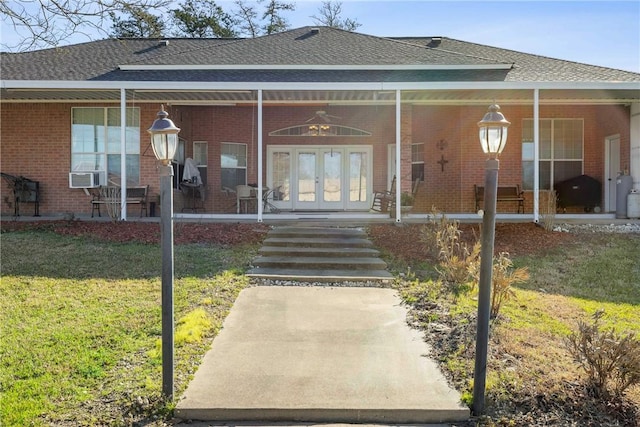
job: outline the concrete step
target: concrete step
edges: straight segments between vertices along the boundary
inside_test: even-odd
[[[351,281],[357,282],[370,281],[388,281],[394,278],[387,270],[356,270],[352,269],[346,270],[316,269],[294,269],[272,268],[255,268],[246,273],[248,277],[276,280],[289,280],[303,282],[328,282]]]
[[[363,230],[355,228],[315,227],[276,227],[268,235],[275,237],[328,237],[337,236],[344,237],[367,238],[366,234]]]
[[[337,256],[346,257],[376,257],[379,255],[379,251],[375,249],[366,247],[343,247],[339,248],[325,247],[300,247],[278,246],[263,246],[259,251],[262,256],[294,256],[298,257],[302,256],[313,257],[333,257]]]
[[[258,256],[253,262],[255,266],[263,268],[295,268],[326,269],[353,269],[357,270],[376,269],[386,269],[386,263],[377,257],[309,257],[299,256]]]
[[[333,237],[314,237],[309,236],[305,237],[267,237],[263,243],[264,246],[289,246],[312,247],[328,247],[332,248],[347,247],[373,247],[372,243],[368,240],[363,238],[359,238],[341,237],[337,236]]]
[[[304,227],[286,226],[272,229],[263,243],[260,254],[253,262],[256,267],[247,274],[250,276],[284,280],[315,281],[323,282],[345,280],[343,281],[388,280],[392,277],[386,270],[387,264],[379,258],[379,252],[374,247],[363,230],[354,228]]]

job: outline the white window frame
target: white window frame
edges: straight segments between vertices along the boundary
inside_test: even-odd
[[[410,144],[412,148],[411,153],[411,165],[412,181],[415,181],[413,175],[413,166],[419,164],[423,165],[422,166],[422,175],[421,179],[424,180],[424,168],[425,162],[424,158],[426,145],[424,142],[418,142]],[[418,145],[422,146],[422,157],[418,160],[417,161],[414,157],[414,152],[413,147],[416,146],[420,146]]]
[[[240,170],[244,169],[244,184],[247,184],[248,152],[248,144],[244,143],[226,142],[221,142],[220,154],[221,180],[221,184],[224,188],[224,184],[222,184],[222,173],[223,169],[230,169],[232,168],[222,166],[222,160],[224,152],[224,147],[233,145],[236,146],[244,146],[245,160],[245,166],[237,166],[232,169]]]
[[[541,152],[539,158],[539,163],[550,162],[549,174],[548,178],[549,186],[540,186],[540,190],[548,190],[552,189],[555,181],[555,168],[557,163],[562,162],[580,162],[580,167],[581,173],[584,173],[584,118],[542,118],[538,121],[542,123],[546,121],[550,122],[550,156],[543,157]],[[562,121],[575,121],[581,123],[582,133],[581,131],[582,139],[580,142],[581,146],[581,158],[559,158],[555,157],[556,153],[556,147],[555,130],[557,123]],[[528,120],[534,127],[534,120],[529,118],[524,118],[522,124],[523,134],[521,135],[522,151],[522,174],[523,172],[522,185],[524,190],[533,190],[533,181],[527,182],[524,176],[525,170],[524,163],[534,163],[534,147],[533,136],[531,140],[525,140],[525,124]],[[531,132],[532,137],[534,132]]]
[[[109,151],[109,110],[116,110],[120,112],[120,107],[72,107],[70,120],[71,140],[70,146],[71,164],[71,172],[100,172],[100,185],[107,185],[109,179],[108,175],[109,167],[109,156],[116,155],[121,155],[120,144],[117,145],[117,151]],[[83,151],[74,152],[73,142],[74,138],[74,123],[75,111],[84,110],[89,110],[87,109],[102,110],[103,116],[102,130],[104,141],[104,151]],[[138,144],[124,144],[135,149],[124,153],[125,156],[138,156],[138,162],[137,181],[132,181],[131,180],[131,174],[127,172],[127,179],[130,185],[138,185],[140,177],[140,111],[139,107],[126,107],[127,112],[132,111],[136,111],[137,122],[132,126],[127,128],[127,134]],[[101,165],[104,165],[104,169],[97,169],[97,164],[93,169],[84,168],[75,166],[73,162],[74,155],[84,155],[92,155],[98,158],[102,157]],[[118,123],[118,140],[120,137],[120,123]],[[120,159],[118,159],[118,166],[121,166]],[[120,181],[112,184],[120,185]],[[129,133],[129,128],[133,129]]]
[[[208,141],[193,141],[193,159],[199,167],[207,167],[208,163]]]

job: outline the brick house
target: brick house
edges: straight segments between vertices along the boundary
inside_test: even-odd
[[[525,194],[524,213],[517,214],[517,202],[498,203],[498,214],[537,221],[549,190],[555,183],[586,174],[600,182],[601,196],[595,210],[609,218],[616,209],[616,175],[623,170],[631,174],[634,188],[640,189],[640,74],[559,60],[440,37],[408,38],[382,38],[325,27],[305,27],[254,39],[110,39],[51,49],[1,55],[1,172],[40,182],[40,214],[53,215],[71,212],[78,216],[90,216],[92,195],[98,185],[150,186],[150,203],[159,192],[159,179],[147,132],[162,104],[180,130],[181,145],[175,160],[176,211],[181,215],[215,219],[241,215],[261,221],[271,215],[295,218],[307,213],[347,214],[356,218],[389,214],[370,211],[374,191],[388,189],[395,181],[397,194],[417,189],[411,215],[418,217],[435,209],[461,217],[476,215],[475,185],[483,185],[485,157],[479,145],[477,124],[493,102],[511,123],[506,150],[501,154],[500,186],[519,185]],[[279,209],[276,215],[257,203],[238,215],[236,185],[254,184],[256,198],[270,192],[270,203]],[[180,185],[187,158],[196,161],[204,185],[198,191],[198,210],[189,210],[192,195]],[[2,215],[14,214],[9,188],[3,182]],[[583,206],[568,206],[569,215],[584,215]]]

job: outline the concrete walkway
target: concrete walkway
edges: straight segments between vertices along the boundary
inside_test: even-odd
[[[421,336],[406,324],[406,311],[393,290],[373,288],[313,287],[252,287],[242,291],[213,344],[175,411],[176,417],[183,419],[217,421],[352,423],[438,423],[468,420],[469,409],[460,405],[460,395],[449,387],[433,361],[424,356],[429,351]]]

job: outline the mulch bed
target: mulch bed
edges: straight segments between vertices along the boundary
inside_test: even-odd
[[[501,223],[496,225],[494,249],[496,253],[505,252],[509,253],[512,257],[517,256],[530,255],[549,250],[559,246],[573,242],[576,238],[576,234],[549,231],[533,223]],[[369,234],[379,248],[395,254],[408,262],[425,259],[425,253],[429,253],[421,239],[421,231],[424,225],[420,224],[412,224],[399,227],[384,225],[374,225],[369,228]],[[481,237],[480,224],[460,224],[461,240],[470,246]]]
[[[160,224],[155,222],[104,222],[82,221],[48,221],[30,222],[6,221],[1,224],[2,232],[21,230],[49,230],[62,235],[95,237],[100,240],[123,243],[124,242],[135,242],[149,244],[160,244]],[[179,223],[174,224],[174,244],[204,243],[228,246],[258,243],[262,241],[270,227],[260,224],[200,223]]]
[[[60,220],[27,222],[19,221],[3,221],[1,225],[2,232],[19,230],[40,229],[53,231],[62,235],[81,236],[91,236],[101,240],[115,242],[136,242],[157,245],[160,241],[160,224],[155,222],[125,222],[69,221]],[[205,243],[227,246],[258,243],[262,241],[270,227],[268,225],[253,223],[203,223],[177,222],[174,226],[174,244]],[[503,223],[496,225],[495,242],[495,253],[508,252],[511,256],[530,255],[572,242],[576,238],[576,234],[548,231],[532,223]],[[369,234],[377,246],[409,261],[424,259],[426,250],[420,238],[422,224],[412,224],[397,227],[397,225],[370,225]],[[469,244],[480,238],[480,224],[460,224],[461,239]]]

